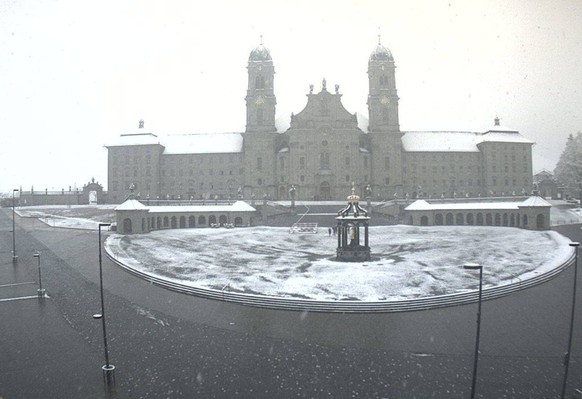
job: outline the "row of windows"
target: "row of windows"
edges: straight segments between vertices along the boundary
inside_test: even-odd
[[[498,179],[496,177],[492,177],[490,181],[492,186],[497,186]],[[531,182],[529,178],[525,178],[523,179],[523,183],[525,186],[529,186],[531,183]],[[513,186],[515,186],[518,184],[516,178],[512,178],[511,181]],[[504,178],[504,184],[505,186],[509,186],[510,184],[509,185],[510,180],[506,178],[505,180]]]
[[[179,170],[170,169],[167,174],[165,170],[161,170],[161,176],[170,176],[174,177],[177,176],[181,177],[188,176],[205,175],[206,173],[204,169],[196,170],[191,169],[187,171],[181,169]],[[142,174],[140,169],[124,169],[123,175],[126,177],[138,177],[142,176],[151,177],[152,173],[151,168],[147,167]],[[221,170],[216,173],[217,176],[223,176],[227,175],[231,176],[235,175],[234,170],[229,170],[228,172]],[[111,168],[111,174],[114,178],[120,175],[117,168]],[[207,174],[212,177],[215,173],[214,169],[208,169]],[[238,172],[239,175],[243,175],[244,171],[242,167]]]
[[[161,172],[161,176],[173,176],[171,177],[179,176],[181,177],[189,175],[189,176],[202,175],[208,174],[210,176],[215,176],[215,170],[211,169],[206,170],[202,169],[194,170],[195,169],[185,170],[179,169],[181,170],[170,169],[167,174],[164,168]],[[227,175],[231,176],[235,175],[235,171],[229,169],[228,173],[224,170],[216,171],[216,176],[223,176]],[[240,168],[237,173],[241,176],[244,172],[244,168]]]
[[[523,172],[526,173],[527,173],[529,168],[528,164],[524,164],[523,167]],[[496,165],[492,165],[491,168],[492,172],[497,172],[497,167]],[[518,167],[514,164],[512,164],[512,172],[516,172],[517,168]],[[509,172],[509,165],[504,165],[504,170],[505,172]]]
[[[527,215],[524,215],[512,213],[494,213],[496,214],[486,213],[484,214],[479,212],[475,214],[471,213],[464,214],[459,212],[455,215],[451,213],[444,214],[440,213],[435,214],[434,225],[475,225],[500,226],[521,227],[519,226],[528,227],[529,222]],[[538,214],[536,220],[536,227],[543,228],[545,224],[545,216],[542,214]],[[420,225],[428,225],[428,216],[422,216],[420,220]],[[410,223],[413,224],[413,215],[410,218]]]
[[[205,165],[216,163],[219,164],[223,164],[227,163],[231,164],[235,162],[235,161],[239,161],[238,157],[231,155],[211,155],[205,154],[201,156],[192,155],[184,156],[161,157],[160,161],[161,165],[165,165],[169,166],[176,165],[182,165],[186,163],[190,164]]]
[[[447,169],[451,172],[457,171],[461,173],[466,172],[473,173],[473,166],[471,165],[465,166],[461,165],[457,166],[451,163],[448,168],[445,166],[440,167],[442,173],[446,173]],[[411,164],[411,169],[412,173],[416,173],[418,168],[416,164]],[[432,166],[431,169],[432,173],[434,174],[438,173],[438,166]],[[422,165],[420,170],[425,174],[429,168],[425,165]],[[479,174],[481,171],[481,167],[476,165],[476,170]],[[407,173],[408,169],[406,166],[402,168],[403,173]]]
[[[329,169],[329,153],[320,153],[320,169],[326,170]],[[306,164],[305,157],[299,157],[299,169],[305,169]],[[285,158],[280,156],[280,169],[285,169]],[[262,158],[258,157],[257,160],[257,169],[262,169]],[[345,157],[345,166],[349,168],[351,161],[351,157]],[[390,161],[389,157],[385,157],[385,166],[388,170],[390,166]],[[368,157],[364,157],[363,160],[364,168],[368,168]]]

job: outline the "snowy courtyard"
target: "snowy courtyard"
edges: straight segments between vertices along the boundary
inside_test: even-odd
[[[334,260],[338,237],[328,235],[327,229],[320,229],[318,234],[290,234],[288,228],[276,227],[260,227],[233,229],[185,229],[158,231],[141,235],[111,235],[105,243],[107,251],[123,264],[147,274],[191,287],[288,298],[323,300],[391,301],[457,293],[476,289],[478,285],[478,274],[462,268],[464,263],[475,262],[484,266],[484,287],[515,283],[552,269],[564,263],[571,253],[568,239],[553,231],[529,231],[516,228],[463,226],[417,227],[399,225],[370,228],[371,261],[359,263],[338,262]]]
[[[398,225],[370,228],[371,261],[360,263],[342,263],[334,260],[338,237],[328,235],[327,228],[320,228],[318,234],[294,235],[285,227],[258,227],[235,229],[187,229],[156,231],[143,235],[122,236],[113,234],[106,242],[106,247],[120,262],[143,273],[192,287],[288,298],[323,300],[393,301],[464,292],[478,287],[477,273],[462,269],[464,263],[475,262],[484,266],[484,288],[520,282],[557,267],[570,255],[569,240],[553,231],[538,232],[505,227],[463,226],[417,227]],[[54,227],[96,230],[99,222],[114,222],[114,205],[92,206],[46,206],[17,208],[17,213],[24,217],[34,217]],[[582,220],[580,209],[562,209],[552,207],[553,224],[578,223]]]

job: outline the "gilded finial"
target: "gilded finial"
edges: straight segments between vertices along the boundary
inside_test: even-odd
[[[356,204],[360,202],[359,201],[360,197],[357,195],[356,194],[355,182],[352,182],[352,191],[351,195],[347,197],[348,203],[352,204]]]

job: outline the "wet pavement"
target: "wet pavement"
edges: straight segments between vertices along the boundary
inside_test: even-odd
[[[354,397],[371,398],[466,398],[470,395],[476,322],[476,304],[426,311],[386,314],[324,314],[260,309],[198,298],[169,291],[141,280],[123,271],[104,257],[103,261],[106,317],[110,360],[116,367],[114,391],[104,389],[101,366],[105,363],[101,323],[90,316],[100,311],[99,292],[98,237],[96,232],[49,228],[34,219],[18,218],[16,231],[18,264],[12,265],[12,240],[10,212],[0,212],[0,397],[7,398],[192,398]],[[564,370],[562,361],[569,329],[573,268],[549,282],[504,298],[488,301],[483,304],[477,398],[559,398]],[[576,319],[569,383],[569,393],[582,386],[582,316]],[[36,296],[38,273],[36,259],[31,256],[36,249],[41,253],[42,281],[50,298],[39,300]],[[580,225],[562,226],[558,230],[582,242]],[[577,315],[582,315],[582,286],[579,281]]]

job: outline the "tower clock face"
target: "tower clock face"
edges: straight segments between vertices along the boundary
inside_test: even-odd
[[[384,105],[390,104],[389,103],[390,101],[388,97],[384,95],[381,99],[380,102]]]
[[[265,103],[265,98],[261,95],[257,97],[255,101],[255,104],[260,105]]]

